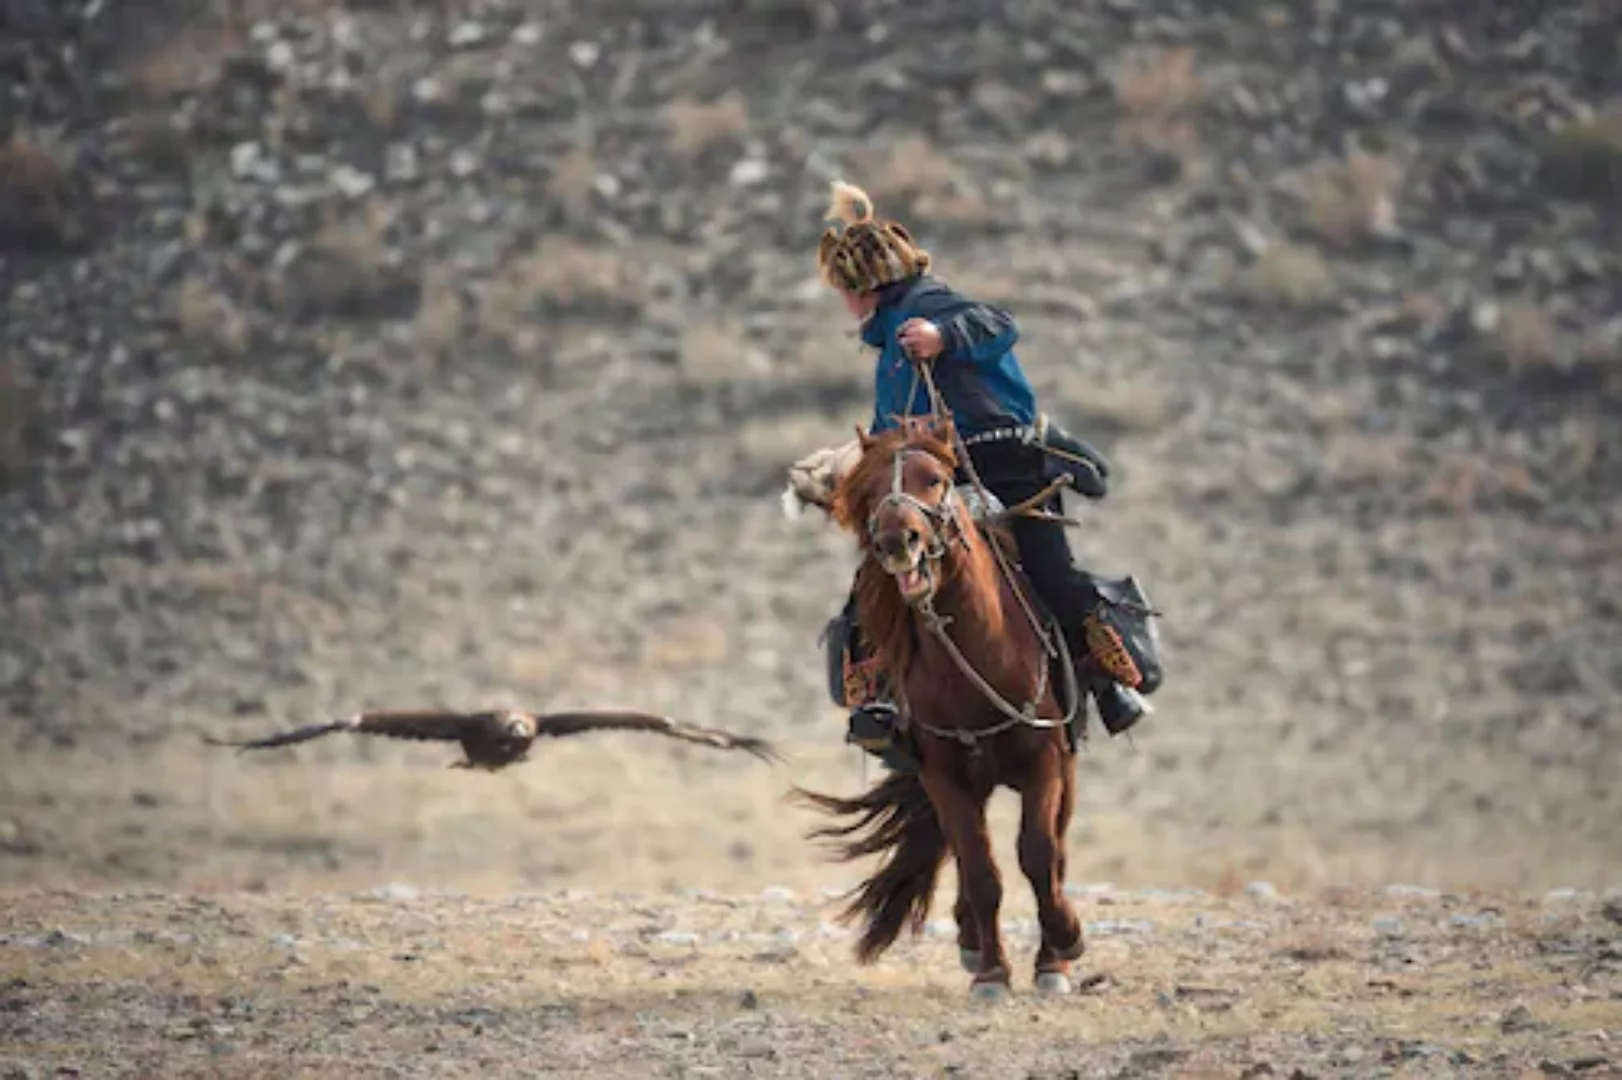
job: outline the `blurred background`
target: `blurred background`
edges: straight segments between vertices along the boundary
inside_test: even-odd
[[[1053,416],[1112,456],[1119,480],[1072,538],[1084,566],[1138,576],[1163,610],[1170,678],[1131,744],[1097,735],[1082,760],[1071,879],[1166,885],[1409,881],[1453,887],[1613,885],[1622,844],[1622,450],[1622,10],[1609,0],[1316,2],[745,0],[0,1],[0,883],[205,889],[324,887],[397,878],[452,888],[749,888],[848,882],[800,837],[814,821],[779,800],[791,782],[852,793],[865,773],[824,688],[819,631],[846,595],[853,542],[816,517],[785,521],[777,501],[785,466],[869,418],[871,363],[813,263],[830,178],[850,178],[911,228],[950,285],[1013,309],[1024,328],[1019,354]],[[201,732],[241,737],[370,707],[629,705],[775,738],[793,755],[785,768],[636,734],[562,740],[498,777],[443,770],[455,749],[340,737],[249,758],[199,745]]]

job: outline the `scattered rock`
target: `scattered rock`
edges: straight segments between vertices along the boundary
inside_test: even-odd
[[[1403,920],[1394,916],[1379,916],[1374,918],[1371,924],[1376,933],[1388,938],[1396,938],[1404,936],[1406,928]]]
[[[1507,1034],[1515,1034],[1535,1030],[1539,1025],[1530,1010],[1523,1004],[1517,1004],[1502,1015],[1499,1024],[1500,1029]]]

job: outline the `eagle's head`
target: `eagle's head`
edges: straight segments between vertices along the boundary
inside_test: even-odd
[[[524,713],[509,710],[504,711],[500,719],[500,725],[503,732],[507,737],[517,740],[526,740],[534,737],[534,724],[532,719]]]

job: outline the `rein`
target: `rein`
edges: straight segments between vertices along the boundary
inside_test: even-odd
[[[991,537],[986,538],[1000,571],[1025,614],[1042,648],[1036,689],[1022,708],[1013,705],[977,672],[947,632],[952,620],[934,610],[935,567],[947,551],[950,540],[944,535],[949,528],[966,549],[969,543],[953,511],[957,495],[953,486],[935,507],[902,490],[903,465],[909,450],[900,447],[894,454],[891,491],[874,506],[867,525],[871,537],[879,510],[888,505],[910,505],[923,514],[933,527],[930,544],[921,557],[933,591],[917,606],[926,630],[940,643],[959,670],[1006,719],[988,728],[942,728],[924,722],[907,710],[908,721],[930,735],[956,741],[975,751],[978,743],[1021,725],[1045,731],[1072,724],[1082,705],[1073,656],[1063,646],[1056,619],[1050,615],[1049,626],[1036,614],[1001,548]],[[1037,706],[1047,694],[1053,657],[1058,656],[1070,706],[1061,718],[1043,718],[1036,715]],[[966,474],[987,505],[991,494],[976,471],[968,449],[954,425],[953,437]],[[931,402],[932,415],[938,419],[947,411],[927,365],[915,363],[913,392],[920,374],[925,382]]]

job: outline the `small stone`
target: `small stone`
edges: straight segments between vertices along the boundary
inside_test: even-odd
[[[401,883],[388,883],[370,890],[369,895],[376,899],[394,902],[401,902],[415,900],[421,895],[419,889],[412,885]]]
[[[515,44],[528,47],[538,45],[543,37],[543,29],[538,23],[526,22],[521,24],[512,32],[511,39]]]
[[[266,64],[271,70],[281,73],[286,73],[294,67],[297,59],[295,50],[291,43],[284,40],[277,40],[270,45],[266,53]]]
[[[755,158],[744,158],[735,163],[729,172],[728,182],[735,187],[749,187],[760,183],[769,177],[769,167],[765,161]]]
[[[699,937],[696,933],[683,931],[665,931],[656,935],[656,940],[663,944],[677,946],[696,946],[699,941]]]
[[[769,886],[762,891],[762,898],[770,902],[783,902],[792,901],[794,897],[793,889],[783,886]]]
[[[1254,881],[1246,884],[1246,893],[1253,898],[1262,899],[1272,899],[1277,898],[1279,894],[1275,886],[1265,881]]]
[[[1403,884],[1390,884],[1384,890],[1387,896],[1395,898],[1428,899],[1435,899],[1440,897],[1440,891],[1432,888]]]
[[[397,143],[389,146],[385,152],[384,172],[387,179],[397,182],[409,183],[417,180],[420,174],[419,157],[415,146],[407,143]]]
[[[462,48],[478,44],[485,39],[485,28],[479,23],[471,20],[462,22],[453,28],[448,39],[450,46],[457,48]]]
[[[601,56],[602,48],[599,43],[588,41],[576,41],[569,46],[568,51],[571,61],[583,69],[590,69],[596,65]]]
[[[230,153],[231,170],[236,177],[243,179],[251,178],[256,174],[261,152],[257,142],[245,141],[232,146]]]
[[[1378,933],[1389,938],[1395,938],[1402,937],[1405,932],[1405,926],[1402,919],[1394,916],[1378,916],[1372,922],[1373,929]]]
[[[348,165],[341,165],[332,171],[330,179],[334,187],[347,198],[358,198],[370,192],[376,185],[373,177]]]
[[[1062,168],[1071,161],[1073,152],[1070,142],[1061,134],[1052,130],[1031,135],[1026,141],[1024,147],[1025,158],[1034,164],[1049,168]]]
[[[1479,335],[1486,336],[1495,332],[1501,321],[1501,310],[1497,304],[1491,301],[1484,301],[1473,306],[1470,312],[1470,326]]]
[[[1053,68],[1043,71],[1040,77],[1040,84],[1044,93],[1054,97],[1079,97],[1086,93],[1088,85],[1087,76],[1074,70]]]

